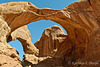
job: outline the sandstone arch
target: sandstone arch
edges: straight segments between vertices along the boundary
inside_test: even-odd
[[[26,2],[16,2],[12,3],[0,4],[0,13],[2,20],[6,21],[10,27],[12,31],[13,31],[19,27],[27,24],[31,22],[32,22],[43,19],[46,20],[51,20],[58,23],[63,26],[68,33],[68,37],[66,38],[67,42],[69,40],[71,40],[72,44],[72,46],[74,46],[74,49],[73,47],[71,52],[70,56],[71,56],[70,58],[67,53],[63,55],[66,60],[64,61],[68,61],[68,60],[72,61],[74,57],[74,61],[83,60],[83,61],[88,60],[92,59],[90,60],[100,60],[100,44],[99,46],[100,42],[100,11],[99,7],[100,5],[100,1],[98,0],[80,0],[77,2],[73,3],[65,8],[61,10],[57,10],[44,8],[45,9],[39,9],[30,3]],[[13,8],[17,6],[16,5],[18,6],[16,10]],[[58,50],[57,55],[60,56],[59,53],[60,53]],[[60,50],[62,49],[60,48],[59,48]],[[95,57],[97,58],[92,58]],[[65,43],[64,45],[66,45]],[[4,8],[6,9],[3,9]],[[69,58],[71,59],[68,59]]]

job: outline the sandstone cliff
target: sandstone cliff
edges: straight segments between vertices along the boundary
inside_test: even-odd
[[[42,56],[40,57],[45,56],[51,56],[55,55],[55,53],[58,49],[60,45],[60,44],[66,37],[66,35],[65,35],[63,30],[61,30],[63,29],[59,27],[55,25],[55,26],[45,29],[45,30],[42,35],[41,39],[37,41],[34,45],[39,49],[39,56]],[[63,36],[64,36],[64,37],[63,38]]]
[[[87,66],[94,67],[99,67],[100,65],[100,28],[100,0],[80,0],[68,6],[63,9],[59,10],[43,8],[44,9],[38,9],[37,7],[30,3],[26,2],[15,2],[0,4],[0,27],[1,25],[0,30],[0,44],[4,47],[11,48],[7,43],[6,41],[13,31],[20,27],[29,23],[43,19],[46,20],[51,20],[62,25],[62,26],[67,32],[69,34],[63,37],[67,37],[63,40],[63,41],[59,43],[59,47],[52,57],[47,57],[52,55],[50,54],[53,50],[54,48],[53,44],[52,44],[55,39],[52,39],[52,34],[47,40],[47,41],[51,42],[49,44],[49,46],[53,48],[48,49],[48,47],[45,43],[46,41],[45,39],[43,40],[42,41],[43,37],[38,41],[39,45],[43,45],[41,43],[45,44],[45,46],[44,47],[47,47],[47,51],[50,50],[48,51],[50,52],[45,52],[43,46],[37,46],[40,51],[40,55],[43,59],[44,54],[46,57],[47,55],[46,59],[42,60],[41,62],[37,62],[40,59],[39,58],[40,57],[30,54],[26,54],[24,57],[24,59],[25,60],[26,57],[32,56],[39,59],[37,59],[36,60],[35,58],[36,62],[35,64],[31,62],[27,61],[27,64],[28,63],[30,63],[30,66],[46,67],[57,67],[55,66],[70,67],[76,66],[83,67],[89,67]],[[95,64],[73,64],[76,62],[97,62],[96,66]],[[53,34],[54,36],[54,38],[56,38],[55,34]],[[25,62],[26,64],[26,60],[22,62],[24,63]],[[25,47],[29,44],[26,44]],[[46,37],[49,35],[47,33],[47,36]],[[48,33],[49,32],[51,31],[46,32]],[[51,38],[51,40],[48,39]],[[56,35],[58,35],[57,33]],[[7,35],[7,39],[6,37]],[[62,37],[64,36],[60,36]],[[2,54],[4,54],[3,52]],[[44,34],[43,35],[44,37]],[[44,52],[46,53],[43,53]]]
[[[12,48],[9,44],[7,44],[6,40],[6,36],[10,31],[11,29],[10,28],[5,21],[2,20],[2,18],[0,18],[0,67],[14,67],[15,66],[22,67],[20,57],[18,55],[18,51],[17,53],[16,49]]]

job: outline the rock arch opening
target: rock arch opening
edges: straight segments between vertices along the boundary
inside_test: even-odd
[[[14,41],[8,42],[9,45],[17,50],[19,54],[21,61],[23,58],[23,54],[25,54],[23,50],[23,47],[20,41],[18,40]]]
[[[40,20],[35,22],[34,22],[27,25],[29,30],[31,34],[31,38],[33,43],[34,43],[38,40],[39,40],[42,35],[44,30],[49,27],[51,27],[55,25],[59,26],[63,29],[65,34],[67,34],[67,33],[63,27],[59,24],[50,20]]]
[[[67,33],[63,27],[59,24],[55,22],[48,20],[41,20],[33,23],[28,24],[27,26],[23,26],[17,29],[13,32],[11,34],[8,38],[9,39],[7,40],[12,42],[7,43],[9,44],[13,47],[16,48],[16,49],[19,53],[20,58],[21,56],[21,61],[24,53],[25,51],[26,55],[28,53],[29,54],[33,54],[31,53],[32,51],[28,51],[29,49],[27,48],[29,44],[33,50],[34,51],[32,52],[37,51],[33,48],[36,48],[30,45],[32,45],[38,41],[38,39],[39,41],[45,29],[53,26],[56,25],[62,28],[63,29],[65,34],[67,34]],[[13,40],[17,40],[16,41],[12,41]],[[20,48],[17,47],[21,46],[20,47]],[[54,46],[56,46],[55,44]],[[13,44],[15,45],[12,45]]]

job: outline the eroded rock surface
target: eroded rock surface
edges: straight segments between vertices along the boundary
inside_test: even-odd
[[[100,2],[99,0],[93,1],[95,0],[80,0],[80,1],[73,3],[65,8],[61,10],[56,11],[54,10],[48,9],[44,9],[40,10],[39,15],[42,15],[43,19],[50,20],[51,20],[58,23],[64,27],[68,34],[68,36],[66,36],[65,42],[64,40],[61,44],[60,42],[61,45],[56,53],[56,56],[53,57],[57,57],[62,59],[62,64],[64,67],[77,66],[89,66],[96,67],[94,66],[99,67],[100,65],[100,45],[99,47],[100,41],[99,42],[100,38],[100,23],[99,19],[100,13],[99,15],[100,10],[99,8]],[[96,66],[95,64],[88,64],[84,65],[80,64],[75,64],[77,65],[72,64],[74,62],[81,62],[79,61],[84,62],[88,62],[88,63],[92,61],[93,62],[97,62]],[[72,62],[71,63],[71,64],[68,64],[68,62]],[[53,11],[55,13],[49,13]],[[50,66],[50,65],[51,64],[47,65]],[[46,13],[44,12],[47,11]],[[52,67],[52,64],[51,65]]]
[[[6,36],[10,33],[11,30],[7,23],[1,18],[3,17],[0,17],[0,67],[14,67],[19,66],[17,67],[22,67],[21,61],[17,51],[15,51],[17,50],[13,48],[7,43],[6,39],[7,40]]]
[[[44,31],[41,38],[40,37],[40,41],[39,39],[34,45],[39,49],[39,55],[40,57],[47,56],[54,56],[59,47],[61,42],[64,41],[65,37],[66,39],[66,36],[64,32],[61,27],[60,27],[56,25],[51,27],[50,27],[44,30]]]
[[[73,3],[65,8],[61,10],[48,9],[46,8],[42,9],[38,9],[37,7],[30,3],[26,2],[15,2],[0,4],[0,22],[6,23],[11,30],[5,34],[5,33],[0,32],[3,36],[4,37],[0,38],[5,40],[0,40],[1,42],[2,43],[6,43],[6,35],[10,35],[9,32],[11,33],[11,32],[20,27],[29,23],[39,20],[43,19],[46,20],[51,20],[55,22],[60,24],[66,30],[68,35],[67,35],[65,40],[61,43],[60,44],[59,48],[58,48],[56,53],[54,57],[42,61],[37,64],[31,64],[31,66],[49,67],[63,66],[66,67],[78,66],[82,67],[86,66],[85,67],[89,66],[92,67],[99,67],[100,65],[100,30],[100,7],[99,9],[100,4],[100,0],[80,0],[74,3]],[[97,62],[97,64],[85,64],[87,65],[82,64],[78,64],[76,65],[71,63],[76,62],[81,62],[79,61],[84,62]],[[8,31],[8,27],[6,31],[4,27],[3,25],[3,28],[1,26],[0,30],[2,31],[4,30],[5,32]],[[58,60],[54,60],[55,57]],[[57,61],[61,63],[59,63],[55,62]],[[67,63],[70,62],[71,64]],[[48,42],[48,39],[47,40]],[[6,44],[3,44],[4,45]],[[48,49],[48,46],[47,47]]]
[[[62,28],[56,25],[45,29],[43,33],[41,38],[39,38],[41,39],[37,41],[34,45],[39,49],[39,54],[37,58],[35,55],[29,54],[25,54],[24,57],[23,62],[23,66],[39,67],[44,67],[59,66],[63,66],[62,58],[58,58],[57,56],[57,58],[55,57],[57,52],[58,51],[63,53],[59,53],[61,54],[65,53],[67,49],[63,50],[65,51],[61,50],[60,51],[58,50],[62,44],[61,43],[65,40],[67,36],[62,29]],[[59,56],[61,57],[60,54]],[[66,46],[65,44],[64,46]]]
[[[21,67],[22,67],[21,61],[19,56],[18,53],[15,48],[13,48],[9,47],[11,48],[3,46],[4,45],[6,44],[1,44],[0,42],[0,67],[18,67],[16,66]]]
[[[0,54],[0,60],[3,60],[1,61],[0,62],[0,67],[22,67],[21,63],[13,58],[12,58],[9,56]]]
[[[31,36],[29,31],[26,25],[24,26],[23,26],[17,29],[11,33],[10,38],[10,39],[9,38],[8,36],[8,41],[11,40],[9,39],[14,40],[18,39],[22,44],[25,54],[31,54],[38,55],[38,50],[33,44],[31,41]]]

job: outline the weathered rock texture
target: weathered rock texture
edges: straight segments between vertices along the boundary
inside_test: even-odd
[[[26,25],[24,26],[23,26],[19,28],[12,32],[10,36],[8,37],[8,41],[13,40],[14,40],[18,39],[22,44],[25,54],[33,54],[38,55],[38,50],[33,44],[31,41],[31,36],[29,31]]]
[[[21,63],[13,58],[12,58],[9,56],[0,54],[0,60],[3,60],[1,61],[0,62],[0,67],[22,67]]]
[[[37,41],[34,45],[39,49],[39,56],[43,57],[44,56],[54,56],[56,52],[61,44],[60,43],[66,38],[66,34],[65,36],[63,29],[62,31],[62,27],[61,29],[60,27],[55,25],[55,26],[45,29],[45,30],[42,35],[41,39]]]
[[[18,55],[18,51],[17,53],[16,49],[12,48],[7,48],[0,46],[0,67],[18,67],[16,66],[21,67],[22,67],[21,61],[19,56]],[[1,45],[1,44],[0,43],[0,45]]]
[[[17,67],[22,67],[21,61],[19,56],[18,55],[18,51],[17,53],[16,49],[12,48],[7,42],[6,40],[8,39],[6,37],[8,33],[10,33],[11,30],[7,23],[0,17],[0,67],[14,67],[19,66]]]
[[[37,58],[35,55],[29,54],[25,54],[24,57],[23,61],[21,62],[23,62],[23,66],[27,66],[38,67],[45,67],[49,66],[47,67],[56,66],[64,66],[62,65],[63,61],[62,63],[62,58],[60,58],[56,57],[58,58],[54,57],[57,55],[58,57],[57,53],[58,51],[61,52],[61,53],[58,53],[60,57],[60,54],[63,55],[61,54],[66,53],[66,49],[67,50],[70,49],[69,46],[67,46],[65,45],[64,45],[63,48],[64,49],[64,46],[66,46],[65,47],[65,50],[64,50],[59,49],[61,50],[60,51],[58,50],[62,45],[61,43],[66,40],[67,35],[64,34],[64,32],[61,27],[60,27],[56,25],[51,27],[50,27],[44,30],[44,31],[40,40],[39,40],[34,44],[39,50],[39,54]],[[66,48],[67,48],[68,47],[69,48],[67,49]]]
[[[43,19],[46,20],[51,20],[55,22],[60,24],[67,31],[68,35],[67,35],[65,40],[61,43],[60,42],[60,46],[57,51],[54,57],[50,58],[51,59],[47,59],[43,61],[42,61],[36,65],[35,66],[46,67],[51,67],[62,66],[67,67],[78,66],[82,67],[86,66],[95,67],[99,67],[100,65],[100,30],[100,0],[80,0],[74,3],[73,3],[65,8],[61,10],[48,9],[46,8],[42,9],[38,9],[37,7],[30,3],[26,2],[15,2],[0,4],[0,21],[5,23],[7,22],[9,28],[11,28],[11,32],[20,27],[29,23],[39,20]],[[73,62],[97,62],[97,64],[73,64]],[[6,37],[7,34],[9,37],[10,33],[8,35],[8,31],[6,34],[4,34],[1,32],[0,32],[4,37],[1,39],[4,39],[3,41],[1,40],[1,43],[6,43],[6,39],[5,35]],[[31,66],[34,66],[34,65],[35,64],[31,64]],[[0,29],[3,31],[1,27]],[[4,27],[5,33],[6,31]],[[7,27],[7,31],[9,30]],[[69,63],[70,61],[71,63],[71,64]]]
[[[36,67],[39,66],[45,66],[45,63],[43,63],[39,65],[37,65],[38,63],[43,61],[49,58],[52,58],[50,57],[36,57],[35,55],[29,54],[25,54],[23,59],[22,63],[24,67],[29,66],[31,67],[36,66]]]
[[[3,46],[7,47],[11,47],[7,44],[6,40],[7,33],[8,34],[9,34],[11,30],[7,23],[0,17],[0,43],[6,44]]]

